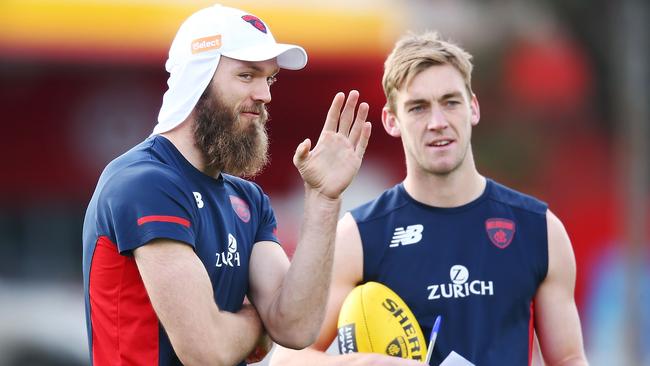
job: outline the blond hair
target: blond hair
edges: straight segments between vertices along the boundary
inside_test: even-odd
[[[463,78],[470,99],[472,95],[471,78],[473,66],[471,62],[472,55],[457,45],[448,41],[442,40],[437,32],[426,32],[421,34],[409,33],[398,41],[384,63],[384,72],[382,83],[387,102],[387,106],[391,111],[396,111],[396,92],[410,82],[417,74],[431,66],[449,64],[458,70]]]

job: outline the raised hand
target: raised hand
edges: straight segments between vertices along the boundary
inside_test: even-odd
[[[293,161],[306,185],[331,199],[337,199],[348,186],[358,171],[369,140],[371,129],[371,123],[366,121],[369,108],[368,104],[364,102],[360,104],[355,117],[355,111],[359,97],[358,91],[352,90],[349,94],[346,102],[344,93],[340,92],[336,94],[329,109],[323,128],[315,147],[311,150],[311,139],[306,139],[298,146],[294,155]]]

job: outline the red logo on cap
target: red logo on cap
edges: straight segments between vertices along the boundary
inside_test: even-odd
[[[252,15],[245,15],[241,17],[243,18],[242,19],[250,24],[260,31],[266,34],[267,33],[267,29],[265,25],[259,18]]]

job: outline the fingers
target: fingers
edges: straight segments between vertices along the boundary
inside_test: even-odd
[[[328,111],[324,126],[322,132],[328,131],[335,132],[339,132],[347,136],[350,132],[350,129],[353,125],[353,120],[358,121],[365,121],[368,112],[366,108],[363,113],[364,117],[360,119],[358,110],[356,120],[355,118],[355,110],[359,97],[359,92],[356,90],[351,90],[346,100],[345,94],[341,92],[336,94]]]
[[[328,131],[335,132],[337,131],[338,122],[341,108],[345,99],[345,94],[341,92],[336,94],[328,111],[322,132]]]
[[[356,144],[355,152],[360,159],[363,159],[369,140],[371,133],[371,122],[363,122],[358,125],[362,125],[361,132],[359,140]]]
[[[363,102],[359,106],[355,120],[355,121],[350,132],[349,138],[352,145],[355,146],[358,144],[358,140],[367,117],[368,116],[369,106],[367,103]]]
[[[351,90],[349,94],[342,112],[340,116],[339,121],[338,132],[342,133],[343,135],[347,136],[350,130],[354,117],[356,105],[359,99],[359,92],[355,90]]]
[[[359,158],[363,158],[366,150],[371,132],[371,124],[366,121],[369,111],[369,106],[366,102],[360,103],[355,115],[356,106],[359,100],[359,92],[356,90],[351,90],[346,101],[344,93],[340,92],[336,94],[328,112],[322,133],[326,131],[342,134],[348,138],[351,145],[355,147],[355,152]],[[306,146],[307,139],[299,145],[294,156],[294,163],[297,167],[301,161],[307,157],[311,146],[311,142]]]
[[[301,164],[307,157],[311,148],[311,143],[310,139],[306,139],[300,144],[299,144],[297,148],[293,158],[293,162],[296,167],[299,167]]]

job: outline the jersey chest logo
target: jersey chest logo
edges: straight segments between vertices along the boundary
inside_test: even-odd
[[[408,245],[417,243],[422,240],[422,234],[424,227],[420,223],[415,225],[410,225],[405,228],[401,227],[397,227],[394,231],[392,239],[390,243],[389,247],[397,247],[400,245]]]
[[[216,267],[225,267],[223,266],[232,267],[241,267],[240,254],[238,250],[237,240],[233,235],[229,233],[228,236],[228,242],[227,251],[219,252],[216,253]]]
[[[450,281],[446,283],[434,284],[427,286],[428,293],[428,300],[438,300],[442,298],[447,299],[454,298],[456,299],[471,296],[493,296],[495,292],[493,281],[487,281],[475,279],[470,280],[469,269],[462,265],[458,264],[452,266],[449,273],[450,277]]]
[[[487,234],[491,242],[497,247],[501,249],[504,249],[509,246],[513,239],[515,234],[515,230],[516,226],[514,222],[510,220],[501,218],[491,218],[485,221],[485,226]]]
[[[234,195],[230,195],[230,201],[233,209],[237,215],[243,222],[248,223],[251,217],[250,210],[248,204],[242,199]]]

